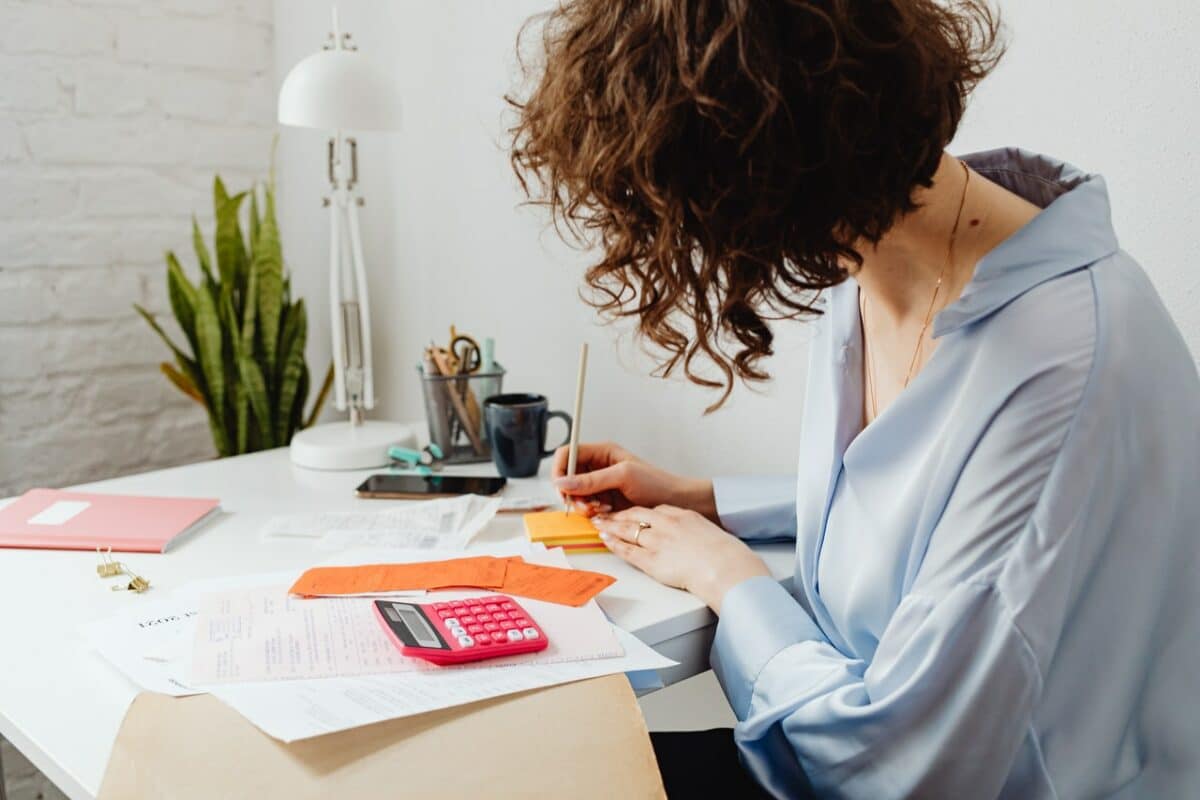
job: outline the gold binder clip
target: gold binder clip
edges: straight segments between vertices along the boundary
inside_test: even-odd
[[[96,549],[99,561],[96,567],[97,574],[102,578],[107,578],[125,575],[131,579],[126,585],[111,586],[111,591],[132,591],[141,594],[150,588],[150,581],[134,573],[123,562],[115,561],[111,555],[111,546],[104,551],[97,547]]]
[[[137,593],[142,593],[146,591],[150,588],[150,584],[148,580],[131,572],[128,571],[124,572],[132,578],[127,586],[115,586],[111,587],[111,591],[131,591]]]
[[[111,546],[104,552],[97,546],[96,551],[99,559],[99,563],[96,567],[97,574],[102,578],[114,577],[125,572],[124,566],[119,562],[113,560],[111,554]]]

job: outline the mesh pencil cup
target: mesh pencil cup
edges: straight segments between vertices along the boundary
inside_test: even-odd
[[[488,397],[501,393],[505,370],[497,362],[492,370],[460,375],[444,375],[428,374],[422,365],[417,366],[422,385],[424,404],[431,441],[443,450],[446,463],[468,463],[490,461],[491,449],[486,434],[483,418],[483,401]]]

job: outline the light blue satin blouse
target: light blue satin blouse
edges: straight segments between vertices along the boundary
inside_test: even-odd
[[[1004,149],[965,158],[976,171],[1043,208],[1033,220],[981,260],[962,297],[939,313],[933,325],[938,348],[908,388],[869,426],[862,430],[862,352],[856,285],[851,281],[832,289],[812,350],[797,479],[721,478],[713,484],[724,527],[745,539],[795,535],[798,550],[792,591],[765,577],[740,582],[724,599],[711,661],[739,720],[734,732],[745,764],[775,796],[794,796],[808,779],[821,796],[856,798],[1200,798],[1200,383],[1193,358],[1144,272],[1115,241],[1104,179],[1040,155]]]

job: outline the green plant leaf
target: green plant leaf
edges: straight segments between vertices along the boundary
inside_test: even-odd
[[[297,393],[305,367],[304,350],[306,339],[306,322],[303,304],[298,303],[289,315],[288,324],[292,331],[281,377],[276,420],[276,440],[283,444],[287,444]]]
[[[208,420],[211,434],[219,457],[225,457],[235,454],[231,452],[228,437],[220,422],[215,418],[210,409]]]
[[[214,176],[213,192],[214,198],[214,214],[218,213],[222,205],[229,199],[229,195],[223,182],[218,174]]]
[[[223,340],[222,329],[217,309],[209,292],[197,292],[197,297],[195,321],[199,364],[208,388],[209,407],[219,426],[224,426],[225,418],[226,380],[223,353]]]
[[[263,447],[275,447],[271,422],[270,405],[267,395],[265,383],[261,371],[256,363],[248,356],[243,355],[238,361],[242,384],[249,399],[249,403],[262,438]]]
[[[241,352],[251,356],[254,352],[254,340],[256,329],[257,296],[258,290],[258,269],[251,269],[248,276],[246,292],[243,303],[243,311],[240,329],[241,343]]]
[[[240,362],[243,356],[252,352],[243,347],[237,316],[234,310],[231,296],[227,293],[222,293],[220,311],[223,326],[228,333],[224,355],[225,373],[232,392],[233,418],[233,427],[229,434],[233,451],[238,454],[246,452],[249,446],[251,423],[249,415],[248,398],[241,375]]]
[[[216,419],[210,403],[206,397],[202,402],[206,409],[210,431],[218,456],[223,457],[231,454],[228,438],[220,422]],[[176,360],[177,365],[184,378],[199,390],[203,396],[205,391],[203,378],[196,363],[190,360],[177,355]]]
[[[196,218],[193,214],[192,221],[192,240],[193,246],[200,268],[207,283],[215,283],[211,267],[211,257]]]
[[[240,206],[247,193],[241,192],[218,203],[216,210],[216,222],[215,245],[218,269],[223,291],[233,292],[238,289],[238,276],[244,272],[245,251],[239,219]],[[225,193],[218,177],[215,184],[218,196]]]
[[[300,380],[288,422],[288,432],[287,439],[289,443],[294,433],[302,428],[304,408],[309,393],[311,380],[308,366],[304,364],[302,370]]]
[[[266,373],[272,376],[277,374],[277,365],[282,363],[279,335],[281,313],[283,308],[283,276],[282,249],[275,214],[273,191],[268,187],[265,194],[265,209],[260,229],[257,247],[255,251],[253,269],[257,278],[258,327],[261,335]]]
[[[330,363],[319,391],[315,399],[311,410],[302,427],[306,428],[310,427],[315,423],[319,416],[330,392],[333,384],[335,375],[334,368],[334,364]]]
[[[168,295],[170,304],[181,329],[188,341],[195,355],[197,347],[195,332],[195,307],[197,290],[186,277],[180,264],[173,252],[168,251],[166,255]]]
[[[194,365],[193,361],[178,347],[174,343],[158,323],[154,315],[149,312],[139,304],[134,303],[133,307],[136,311],[147,323],[173,353],[177,359]]]
[[[250,427],[248,398],[243,381],[239,381],[234,388],[234,403],[236,426],[236,444],[235,453],[240,454],[248,452]]]
[[[258,207],[257,196],[258,196],[257,185],[250,189],[250,197],[248,221],[249,230],[250,252],[253,253],[257,250],[260,233],[261,221]]]
[[[191,379],[169,362],[160,362],[160,370],[179,390],[202,406],[207,407],[204,397]]]

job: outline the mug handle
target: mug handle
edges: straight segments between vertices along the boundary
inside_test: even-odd
[[[569,443],[571,436],[571,431],[573,424],[571,416],[565,412],[561,411],[550,411],[547,416],[547,430],[550,419],[557,418],[562,419],[566,423],[567,429],[566,436],[561,444],[549,450],[543,450],[540,457],[544,458],[553,455],[557,449]]]

